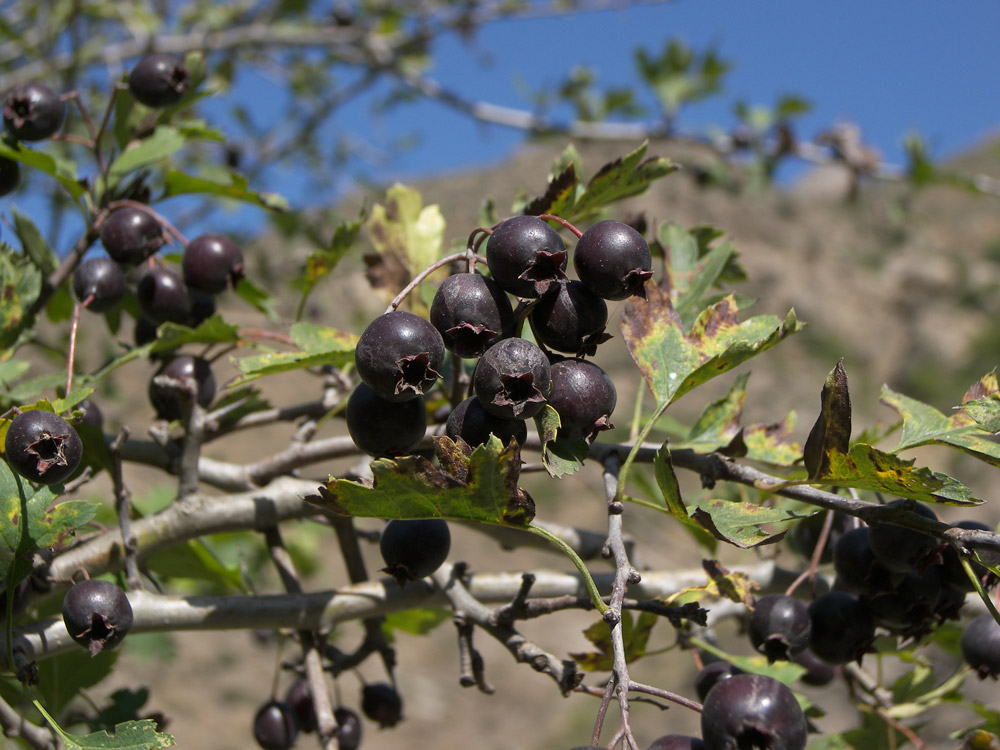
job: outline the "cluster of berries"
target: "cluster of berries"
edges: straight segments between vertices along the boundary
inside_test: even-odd
[[[392,310],[373,320],[359,338],[354,358],[361,382],[350,397],[346,410],[348,428],[356,446],[372,456],[398,456],[411,452],[424,436],[428,421],[423,397],[441,376],[447,352],[458,358],[478,358],[470,381],[475,394],[455,406],[447,420],[446,435],[474,447],[485,442],[492,433],[504,443],[525,441],[526,423],[549,403],[560,416],[559,438],[593,441],[599,432],[610,428],[617,395],[612,381],[602,369],[586,359],[606,338],[607,300],[622,300],[634,294],[644,295],[644,282],[651,277],[652,254],[641,234],[625,223],[603,220],[578,236],[573,265],[580,280],[570,280],[566,273],[568,253],[560,234],[543,217],[518,216],[502,222],[487,232],[486,257],[490,277],[472,271],[450,275],[440,285],[431,303],[429,321],[406,311]],[[516,335],[527,317],[538,344]],[[516,312],[509,294],[521,299]]]

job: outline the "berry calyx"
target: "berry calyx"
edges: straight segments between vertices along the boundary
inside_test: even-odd
[[[153,108],[161,108],[173,105],[179,102],[190,85],[190,75],[180,60],[172,55],[159,53],[148,55],[140,60],[129,74],[128,83],[130,92],[140,103]]]
[[[487,348],[512,329],[514,322],[513,310],[509,298],[494,280],[477,273],[464,273],[448,276],[437,289],[430,308],[430,321],[440,333],[447,349],[460,357],[469,358],[480,357]]]
[[[5,457],[12,470],[32,482],[47,485],[57,484],[68,478],[76,469],[82,457],[82,443],[77,432],[65,419],[54,413],[39,409],[33,409],[22,412],[14,418],[8,428],[5,439]]]
[[[0,157],[0,197],[6,196],[17,188],[20,178],[20,168],[18,162],[4,157]]]
[[[381,397],[365,383],[359,383],[349,398],[345,411],[346,422],[351,439],[361,451],[375,457],[393,457],[407,454],[417,446],[425,435],[427,419],[424,399],[419,397],[406,401],[389,401]]]
[[[255,715],[253,725],[254,736],[259,746],[265,750],[288,750],[294,745],[298,732],[298,728],[294,713],[286,703],[275,700],[270,700],[261,706]]]
[[[100,236],[103,247],[111,258],[117,262],[127,266],[138,265],[157,252],[165,243],[162,226],[154,217],[147,212],[131,206],[126,206],[113,211],[105,218],[100,228]]]
[[[355,351],[355,361],[360,378],[383,399],[396,402],[410,400],[422,395],[435,384],[444,365],[445,349],[441,335],[431,323],[416,315],[403,311],[393,311],[379,316],[369,324],[359,338]]]
[[[510,444],[511,440],[515,440],[519,445],[523,445],[527,437],[527,426],[524,420],[497,417],[485,410],[477,397],[473,396],[460,403],[449,415],[445,427],[447,436],[455,442],[460,438],[473,448],[487,442],[491,434],[496,436],[505,446]]]
[[[185,249],[182,262],[183,277],[186,284],[191,288],[209,294],[216,294],[233,287],[244,277],[244,258],[241,250],[235,242],[224,235],[212,234],[204,234],[192,240]]]
[[[574,253],[574,267],[581,281],[596,294],[608,300],[622,300],[634,295],[645,297],[644,283],[652,277],[652,256],[648,245],[640,233],[622,221],[600,221],[585,231],[578,241]]]
[[[760,750],[802,750],[806,747],[808,727],[805,717],[794,695],[787,687],[777,680],[759,674],[738,674],[718,683],[706,696],[701,716],[701,728],[705,750],[734,750],[741,748]]]
[[[473,379],[477,396],[485,409],[495,416],[507,419],[529,419],[541,410],[551,389],[551,369],[547,358],[537,345],[520,338],[502,339],[485,352],[477,364]]]
[[[106,257],[95,257],[83,261],[77,268],[73,276],[73,290],[78,301],[83,302],[89,298],[86,309],[93,312],[104,313],[113,310],[121,301],[126,293],[127,287],[125,276],[119,264]]]
[[[365,716],[383,728],[395,726],[402,718],[402,699],[398,692],[389,683],[372,683],[364,686],[362,693],[362,711]]]
[[[536,298],[545,294],[553,283],[567,278],[565,272],[568,257],[565,244],[560,236],[547,222],[534,216],[517,216],[504,221],[493,230],[487,242],[486,250],[487,264],[493,279],[506,291],[523,298]]]
[[[200,406],[208,407],[214,398],[216,390],[216,381],[210,365],[206,359],[189,355],[178,355],[163,364],[151,379],[148,388],[148,397],[156,412],[158,418],[170,421],[182,419],[185,413],[185,406],[192,395]]]
[[[62,125],[65,114],[65,105],[60,96],[51,89],[39,83],[28,83],[15,88],[8,93],[3,108],[3,121],[5,129],[15,138],[22,141],[37,141],[47,139],[56,133]]]
[[[418,580],[434,573],[446,561],[450,548],[450,533],[447,523],[442,519],[394,520],[388,522],[380,537],[379,549],[386,566],[382,570],[396,579],[401,585],[408,581]]]
[[[190,319],[192,301],[188,289],[180,275],[166,268],[155,267],[145,271],[136,288],[136,298],[142,314],[157,324],[161,324],[167,321],[185,325]]]
[[[607,305],[603,298],[595,294],[579,281],[571,281],[551,290],[533,308],[530,315],[532,330],[538,340],[551,349],[579,356],[595,354],[598,345],[611,338],[605,331],[608,317]]]
[[[105,649],[113,648],[124,639],[133,624],[133,612],[125,592],[113,583],[105,580],[89,579],[74,585],[64,596],[62,607],[63,621],[70,636],[78,643],[88,649],[93,657]]]
[[[616,390],[612,380],[601,368],[589,361],[574,359],[568,359],[557,362],[551,366],[551,389],[547,402],[559,413],[561,424],[558,433],[560,437],[574,440],[580,438],[592,443],[600,432],[613,428],[610,417],[616,405]]]

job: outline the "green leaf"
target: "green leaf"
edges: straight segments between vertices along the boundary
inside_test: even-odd
[[[116,725],[114,735],[102,730],[82,737],[68,734],[53,719],[36,699],[34,704],[63,742],[66,750],[154,750],[175,745],[174,739],[171,735],[157,731],[155,721],[148,719],[126,722]]]
[[[104,650],[92,657],[88,650],[81,648],[75,648],[52,658],[40,660],[37,664],[39,677],[37,688],[40,698],[49,709],[58,714],[73,699],[77,697],[80,690],[96,685],[109,675],[114,668],[119,652],[112,650]]]
[[[329,243],[325,248],[314,250],[307,258],[305,267],[301,281],[302,296],[299,305],[299,318],[305,305],[306,300],[317,283],[334,271],[341,260],[354,245],[362,225],[363,219],[350,222],[343,222],[337,226]]]
[[[789,467],[798,462],[802,455],[802,447],[793,440],[792,436],[796,422],[796,412],[791,412],[781,421],[776,423],[752,425],[744,430],[743,439],[747,451],[745,457],[754,461],[780,467]]]
[[[667,292],[656,284],[646,284],[647,300],[632,298],[625,306],[621,321],[621,329],[631,356],[660,406],[673,401],[692,389],[772,347],[802,327],[791,310],[783,322],[774,316],[758,316],[739,323],[737,303],[731,295],[702,311],[690,332],[686,332]]]
[[[18,380],[30,370],[31,366],[30,362],[23,360],[9,359],[0,361],[0,387],[5,388],[10,384]]]
[[[31,260],[42,274],[46,277],[53,273],[58,266],[58,259],[50,248],[37,227],[29,217],[12,208],[14,223],[14,231],[21,243],[23,251]]]
[[[237,565],[227,566],[213,553],[203,540],[195,539],[154,553],[146,561],[147,566],[159,577],[165,579],[189,579],[208,583],[215,589],[223,593],[234,591],[248,593],[244,579]]]
[[[23,144],[14,147],[0,139],[0,157],[5,157],[16,161],[38,170],[54,178],[64,187],[75,201],[85,192],[85,188],[77,178],[75,166],[73,162],[58,159],[47,153],[34,150]]]
[[[155,164],[168,158],[185,145],[187,139],[177,128],[165,125],[158,125],[149,136],[136,141],[122,152],[112,163],[109,168],[108,177],[109,185],[113,188],[125,175],[134,170]]]
[[[344,333],[331,328],[304,323],[295,323],[290,332],[293,339],[303,350],[298,352],[277,352],[249,356],[233,360],[234,364],[241,374],[229,386],[235,387],[259,378],[291,370],[327,365],[342,367],[353,361],[357,337],[352,334]]]
[[[265,315],[273,322],[280,322],[280,317],[277,311],[278,300],[254,282],[245,277],[240,279],[235,288],[236,295]]]
[[[254,205],[268,210],[283,211],[288,210],[288,204],[286,199],[275,193],[250,190],[246,178],[235,172],[230,173],[228,183],[186,174],[177,170],[169,170],[164,178],[165,188],[164,198],[187,194],[202,194],[213,195]]]
[[[227,323],[218,315],[214,315],[199,324],[195,329],[172,322],[167,322],[160,325],[157,330],[157,338],[153,343],[149,353],[162,353],[171,351],[185,345],[198,344],[235,344],[240,342],[239,327],[234,324]]]
[[[741,425],[742,412],[746,396],[746,386],[749,376],[747,372],[737,377],[729,392],[723,397],[707,405],[683,441],[675,442],[674,448],[689,448],[701,453],[719,452],[729,456],[742,456],[746,449],[742,441],[743,429]]]
[[[28,311],[37,299],[41,291],[42,275],[37,266],[22,256],[16,256],[8,246],[0,244],[0,294],[4,303],[0,306],[0,352],[13,348],[27,322]]]
[[[657,237],[664,250],[667,262],[667,274],[672,302],[686,329],[691,326],[705,303],[705,296],[737,256],[732,243],[728,241],[709,249],[708,244],[718,236],[713,233],[688,231],[673,223],[665,222],[660,225]]]
[[[450,610],[439,608],[416,608],[387,614],[384,618],[382,624],[382,631],[392,641],[394,631],[400,631],[415,635],[424,635],[451,618],[452,614]]]
[[[785,534],[785,528],[777,532],[769,531],[762,527],[796,520],[808,516],[789,510],[762,506],[747,502],[737,502],[719,499],[699,501],[693,505],[692,518],[716,538],[744,549],[778,542]]]
[[[819,477],[829,472],[830,454],[834,452],[846,453],[850,445],[851,421],[851,406],[846,373],[841,358],[828,376],[821,392],[821,411],[808,436],[804,449],[804,463],[810,477]]]
[[[613,654],[611,638],[611,628],[602,618],[584,631],[584,636],[597,648],[596,652],[570,654],[580,668],[586,671],[607,671],[613,668]],[[643,612],[636,617],[626,610],[621,613],[622,636],[626,659],[631,663],[643,657],[646,652],[646,648],[651,631],[658,618],[653,613]]]
[[[704,547],[714,554],[717,547],[716,538],[692,518],[682,498],[678,481],[670,457],[670,450],[665,442],[655,455],[653,464],[656,481],[665,499],[665,506],[664,510],[679,521],[692,536],[699,545]]]
[[[522,207],[520,211],[527,215],[533,215],[550,214],[560,216],[568,220],[574,216],[572,208],[581,189],[581,182],[574,163],[570,162],[560,171],[550,176],[546,190],[543,194],[535,198]]]
[[[582,467],[584,460],[589,454],[589,446],[584,439],[572,440],[557,437],[558,429],[561,425],[561,420],[557,411],[546,403],[541,412],[534,418],[539,436],[542,443],[542,463],[549,475],[558,479],[576,472]]]
[[[331,479],[318,495],[305,498],[310,502],[343,515],[392,519],[415,519],[438,518],[524,528],[534,518],[534,502],[517,485],[520,469],[520,451],[515,441],[506,447],[492,434],[488,442],[476,448],[470,456],[465,455],[456,443],[445,437],[435,437],[435,447],[442,469],[437,469],[426,457],[408,456],[397,459],[377,459],[371,463],[374,480],[372,485],[341,479]]]
[[[606,164],[591,178],[582,194],[575,202],[570,220],[589,215],[608,204],[643,193],[653,182],[674,172],[678,168],[666,157],[653,157],[643,160],[648,146],[648,141],[644,141],[639,147],[625,156]]]

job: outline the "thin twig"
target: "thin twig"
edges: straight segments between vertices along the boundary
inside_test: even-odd
[[[131,529],[131,494],[124,482],[123,475],[122,448],[130,435],[128,427],[123,427],[109,447],[111,459],[111,473],[115,499],[115,506],[122,543],[125,554],[124,564],[126,572],[126,579],[130,590],[137,590],[142,588],[137,559],[137,545]]]

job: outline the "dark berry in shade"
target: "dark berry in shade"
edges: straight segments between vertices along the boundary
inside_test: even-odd
[[[807,669],[799,679],[805,684],[812,686],[824,686],[832,682],[837,673],[837,667],[829,664],[820,659],[808,648],[792,656],[792,661]]]
[[[15,88],[8,93],[3,108],[3,121],[5,129],[15,138],[22,141],[37,141],[46,139],[56,134],[62,125],[65,114],[65,104],[57,93],[42,84],[28,83]]]
[[[597,346],[611,337],[605,332],[608,315],[606,302],[578,281],[571,281],[556,285],[535,305],[530,314],[531,326],[536,338],[546,346],[557,351],[582,356],[595,354]]]
[[[422,395],[432,387],[440,376],[445,360],[445,347],[440,333],[430,322],[409,312],[394,311],[378,316],[368,325],[359,338],[355,351],[355,361],[359,377],[382,398],[388,401],[406,401]]]
[[[76,584],[65,594],[62,605],[62,616],[67,631],[73,640],[88,649],[93,656],[105,649],[112,649],[125,638],[133,623],[133,612],[125,592],[111,581],[90,579]]]
[[[946,585],[967,593],[974,591],[975,587],[967,575],[961,563],[958,552],[949,544],[942,552],[942,567],[943,581]],[[995,584],[995,577],[981,564],[970,558],[969,562],[974,573],[984,586]],[[994,531],[989,525],[976,521],[965,520],[954,523],[953,527],[969,530]],[[985,557],[990,564],[1000,563],[996,553],[985,550],[979,550],[980,557]]]
[[[704,701],[709,692],[719,681],[727,679],[737,674],[744,674],[743,670],[728,662],[722,661],[715,661],[707,664],[701,669],[695,679],[695,689],[700,701]]]
[[[157,336],[157,324],[144,316],[140,316],[135,323],[133,334],[133,339],[136,346],[142,346],[155,340]]]
[[[792,656],[804,650],[809,644],[811,625],[807,603],[785,594],[771,594],[758,599],[748,621],[748,633],[753,647],[759,652],[767,656],[769,662],[780,660],[787,660]]]
[[[981,680],[989,677],[995,679],[1000,675],[1000,626],[988,611],[974,618],[964,627],[960,641],[961,652],[966,663],[976,671]]]
[[[484,444],[491,435],[496,435],[505,446],[510,444],[511,440],[515,440],[519,445],[523,445],[527,437],[527,426],[524,420],[500,418],[486,411],[477,397],[473,396],[463,401],[449,414],[446,426],[446,435],[455,442],[460,438],[472,447]]]
[[[613,428],[610,419],[616,404],[616,391],[612,380],[600,367],[586,360],[566,359],[551,365],[551,389],[547,402],[559,413],[561,424],[558,435],[568,439],[584,439],[591,443],[601,431]]]
[[[484,353],[477,364],[473,378],[476,394],[484,408],[493,415],[508,419],[527,419],[536,415],[544,406],[551,387],[551,371],[547,356],[533,343],[519,337],[500,340]]]
[[[217,307],[215,296],[189,288],[190,310],[189,316],[185,324],[191,328],[195,328],[216,313]]]
[[[119,264],[107,257],[95,257],[82,261],[73,274],[73,290],[78,301],[82,303],[89,298],[86,309],[98,313],[104,313],[112,310],[122,301],[127,289],[126,277]]]
[[[4,157],[0,157],[0,197],[6,196],[16,189],[20,180],[20,170],[19,163],[11,159]]]
[[[89,425],[98,429],[103,429],[104,421],[103,413],[97,403],[91,399],[87,398],[80,402],[74,409],[82,411],[81,421],[85,424]]]
[[[514,323],[513,309],[507,295],[494,280],[477,273],[462,273],[448,276],[437,289],[430,308],[430,321],[440,333],[447,349],[460,357],[467,358],[478,357],[493,343],[512,330]]]
[[[867,595],[891,589],[892,573],[876,559],[869,545],[869,527],[863,526],[845,532],[834,546],[833,561],[839,585],[856,594]]]
[[[164,244],[163,230],[158,220],[147,212],[131,206],[126,206],[115,210],[108,214],[100,227],[100,236],[103,247],[112,259],[126,266],[138,265],[157,252]]]
[[[652,257],[650,249],[642,235],[628,225],[617,221],[601,221],[587,229],[578,241],[574,253],[574,267],[581,281],[592,291],[605,299],[621,300],[634,295],[645,297],[644,283],[652,276]]]
[[[383,399],[364,383],[360,383],[354,390],[349,398],[345,411],[346,422],[351,438],[359,449],[373,457],[392,457],[408,454],[420,443],[426,431],[427,417],[424,399],[420,397],[401,402],[394,402]]]
[[[334,717],[337,723],[335,734],[338,742],[338,750],[355,750],[359,747],[362,735],[362,728],[359,716],[353,711],[345,707],[337,707],[334,711]]]
[[[370,720],[376,723],[382,728],[395,726],[402,718],[402,699],[398,692],[389,683],[372,683],[364,686],[362,693],[362,712]]]
[[[380,537],[380,553],[387,566],[381,570],[395,578],[401,584],[407,581],[418,580],[434,573],[446,560],[450,549],[450,533],[447,523],[442,519],[394,520],[388,522]]]
[[[701,716],[702,737],[705,750],[803,750],[807,742],[808,727],[804,714],[791,690],[777,680],[758,674],[740,674],[718,683],[706,696]]]
[[[141,59],[134,67],[128,76],[128,87],[135,99],[147,106],[154,108],[160,108],[174,105],[180,101],[190,84],[190,76],[180,59],[168,54],[150,54]]]
[[[536,298],[542,296],[553,283],[566,279],[567,253],[565,244],[557,232],[545,221],[533,216],[517,216],[504,221],[492,231],[486,245],[487,265],[494,280],[506,291],[523,298]]]
[[[244,275],[244,258],[240,248],[231,238],[217,234],[204,234],[190,241],[184,251],[182,265],[184,281],[191,288],[209,294],[216,294],[235,286]]]
[[[808,560],[812,558],[820,537],[825,521],[828,512],[818,512],[792,524],[785,538],[789,546],[795,553]],[[831,562],[833,557],[833,549],[843,534],[852,528],[853,520],[851,516],[843,513],[834,512],[829,534],[826,544],[821,554],[820,562],[825,564]]]
[[[293,710],[288,704],[275,700],[270,700],[259,708],[254,718],[253,729],[255,739],[259,746],[265,750],[289,750],[294,744],[299,730]]]
[[[136,297],[140,310],[144,316],[159,324],[169,321],[183,325],[189,322],[191,315],[191,298],[188,289],[180,275],[170,269],[155,267],[146,271],[138,282],[136,289]]]
[[[55,413],[39,409],[32,409],[23,412],[14,418],[8,428],[5,438],[5,457],[12,470],[32,482],[47,485],[57,484],[71,476],[78,466],[82,456],[82,443],[76,430],[64,419]]]
[[[811,629],[810,648],[817,657],[830,664],[845,664],[860,659],[870,648],[874,640],[876,623],[868,602],[849,593],[841,591],[831,591],[816,598],[809,606]]]
[[[935,624],[934,616],[937,609],[942,589],[942,567],[938,565],[931,565],[922,572],[913,571],[905,574],[898,574],[893,581],[892,590],[877,593],[868,597],[868,602],[877,624],[896,634],[915,637],[928,633]]]
[[[685,735],[671,734],[656,739],[646,750],[705,750],[705,746],[702,739]]]
[[[890,523],[877,523],[869,527],[868,542],[874,556],[880,563],[893,572],[904,573],[921,569],[938,560],[944,544],[936,537],[905,527]],[[898,500],[887,504],[887,507],[911,506],[914,512],[932,520],[937,520],[936,514],[926,505],[908,500]]]
[[[189,355],[177,355],[162,365],[150,380],[148,388],[148,397],[156,412],[158,418],[170,421],[182,419],[187,396],[183,388],[192,388],[197,402],[203,408],[210,405],[216,393],[216,381],[210,365],[206,359]],[[177,382],[177,385],[165,382],[166,378]]]
[[[317,729],[317,719],[311,693],[308,682],[305,678],[300,678],[293,683],[286,692],[285,703],[293,710],[299,730],[305,733],[311,733]]]

